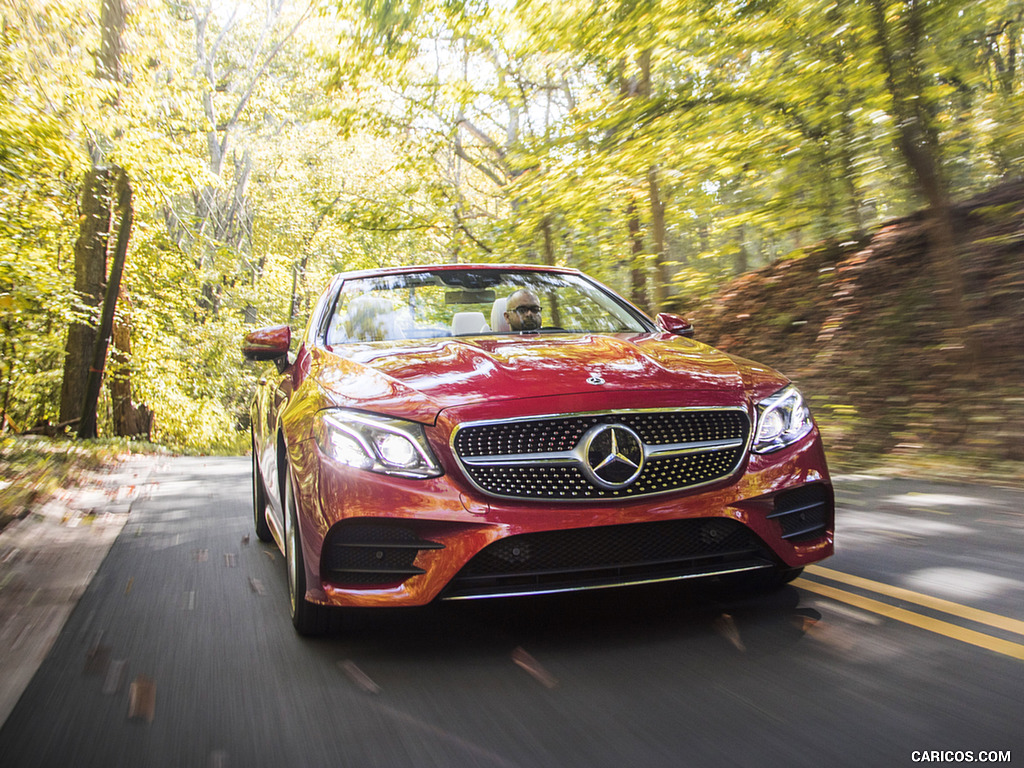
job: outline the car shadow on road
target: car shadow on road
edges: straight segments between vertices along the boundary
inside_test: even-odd
[[[817,610],[802,603],[802,593],[791,585],[769,592],[743,592],[716,584],[672,584],[612,589],[586,593],[437,603],[422,608],[345,610],[340,631],[320,641],[326,646],[342,645],[351,652],[372,653],[375,657],[430,658],[487,656],[516,647],[598,651],[609,648],[642,648],[667,642],[703,642],[709,635],[750,656],[775,654],[799,642],[821,617]]]

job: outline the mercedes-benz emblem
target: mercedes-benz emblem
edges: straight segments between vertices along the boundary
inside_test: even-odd
[[[614,490],[626,487],[637,479],[644,467],[644,451],[640,438],[632,429],[620,424],[600,424],[592,428],[584,435],[582,443],[585,459],[583,470],[590,480],[601,487]]]
[[[598,386],[603,385],[607,382],[600,376],[595,374],[591,376],[587,379],[587,383],[589,384]]]

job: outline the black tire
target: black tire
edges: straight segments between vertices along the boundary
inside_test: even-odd
[[[803,568],[793,568],[781,567],[774,570],[768,570],[750,573],[753,578],[750,587],[752,592],[773,592],[779,590],[802,574]]]
[[[803,566],[798,568],[782,569],[776,572],[776,586],[781,587],[800,577],[804,570]]]
[[[779,590],[802,574],[803,568],[778,567],[774,569],[766,569],[734,574],[724,578],[721,584],[727,594],[738,596],[746,594],[754,595],[774,592]]]
[[[268,543],[273,540],[272,533],[267,520],[267,503],[266,494],[258,464],[255,443],[253,439],[252,454],[252,491],[254,527],[256,536],[260,542]]]
[[[290,473],[286,473],[284,531],[286,564],[291,617],[293,625],[299,634],[305,636],[317,636],[339,629],[339,612],[331,607],[309,602],[305,597],[307,587],[304,562],[298,524],[297,507]]]

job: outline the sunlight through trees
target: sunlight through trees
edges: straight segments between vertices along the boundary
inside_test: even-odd
[[[117,237],[112,184],[96,184],[98,176],[122,170],[133,191],[133,219],[113,334],[117,351],[100,401],[99,434],[123,433],[122,401],[143,415],[133,428],[163,443],[194,450],[234,449],[246,444],[245,405],[256,373],[239,362],[238,339],[255,324],[304,323],[312,300],[336,271],[397,263],[497,261],[570,265],[595,274],[648,310],[683,309],[707,297],[728,277],[784,259],[818,243],[855,241],[889,218],[927,207],[936,218],[929,262],[951,317],[962,311],[961,265],[968,258],[943,214],[951,202],[1020,176],[1024,151],[1024,79],[1019,62],[1024,34],[1024,7],[1016,0],[903,0],[720,2],[697,0],[517,0],[133,0],[123,5],[118,77],[101,76],[111,31],[103,0],[0,0],[0,322],[3,326],[0,389],[3,428],[19,432],[73,421],[81,387],[71,377],[87,371]],[[99,248],[98,279],[76,280],[76,254],[89,238]],[[79,357],[66,372],[65,349]]]

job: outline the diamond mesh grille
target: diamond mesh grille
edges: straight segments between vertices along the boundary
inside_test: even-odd
[[[631,428],[648,447],[722,440],[739,441],[739,446],[649,459],[637,479],[625,488],[607,489],[594,484],[579,465],[544,461],[543,456],[526,465],[492,463],[485,466],[463,463],[464,468],[474,482],[486,492],[503,497],[563,500],[630,497],[683,489],[704,484],[727,477],[738,467],[744,455],[750,423],[745,412],[731,409],[710,409],[599,414],[468,425],[458,431],[452,444],[460,460],[573,451],[590,428],[600,424],[621,424]]]

